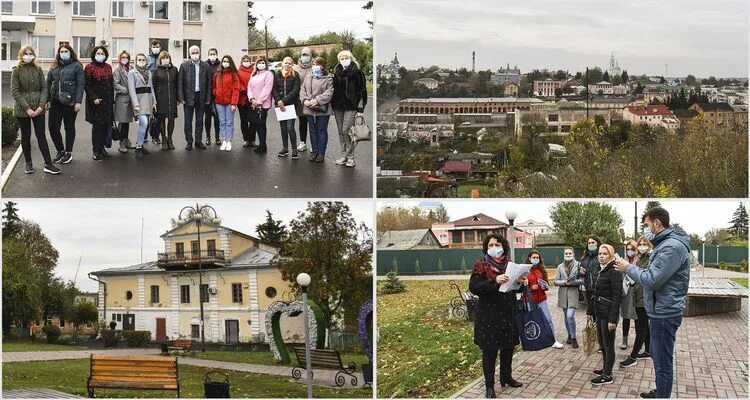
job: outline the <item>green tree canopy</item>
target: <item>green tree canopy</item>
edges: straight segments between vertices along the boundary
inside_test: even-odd
[[[256,230],[260,239],[264,240],[271,243],[280,244],[284,241],[287,235],[287,230],[281,220],[274,220],[272,214],[269,210],[265,210],[267,214],[265,222],[256,226]]]
[[[730,222],[729,232],[736,238],[747,240],[748,236],[748,213],[746,208],[744,204],[740,203],[734,213],[731,221]]]
[[[82,325],[84,325],[90,322],[95,323],[98,321],[98,310],[96,306],[92,303],[88,301],[84,301],[73,304],[71,315],[69,318],[76,328]]]
[[[621,241],[620,229],[623,225],[623,220],[614,207],[606,203],[590,202],[560,202],[550,208],[550,216],[556,234],[562,238],[565,242],[571,245],[584,245],[587,236],[594,235],[600,237],[607,244],[618,245]]]

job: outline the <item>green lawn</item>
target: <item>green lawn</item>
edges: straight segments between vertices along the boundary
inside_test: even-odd
[[[367,82],[366,83],[366,88],[368,95],[369,96],[373,96],[373,83],[369,81]]]
[[[32,343],[31,341],[17,341],[4,341],[2,344],[2,352],[17,352],[40,351],[62,351],[85,350],[89,349],[88,347],[53,344],[37,341]]]
[[[731,280],[736,282],[746,287],[748,287],[748,278],[730,278]]]
[[[86,382],[89,372],[89,359],[84,359],[38,362],[16,362],[3,364],[3,389],[34,388],[49,388],[86,397]],[[306,384],[295,382],[293,378],[233,371],[223,371],[229,376],[231,396],[237,398],[272,398],[291,397],[302,398],[307,396]],[[181,397],[200,398],[204,397],[203,381],[207,368],[184,365],[179,365],[179,379],[181,386]],[[176,392],[172,391],[151,390],[147,391],[141,390],[100,389],[95,392],[96,397],[140,398],[161,398],[176,397]],[[339,389],[315,386],[313,392],[315,397],[356,398],[372,398],[372,389]]]
[[[467,320],[448,317],[449,303],[455,293],[448,289],[448,281],[404,281],[408,291],[398,294],[378,295],[378,326],[380,333],[378,344],[378,396],[385,398],[397,397],[410,398],[418,397],[429,398],[442,398],[449,397],[481,375],[481,351],[473,342],[473,324]]]
[[[277,363],[270,351],[207,351],[203,353],[196,349],[194,358],[222,361],[248,363],[252,364],[277,365]],[[358,371],[361,371],[361,365],[365,363],[369,363],[367,356],[363,353],[341,353],[342,362],[346,365],[350,362],[355,362]],[[292,349],[289,352],[293,364],[296,364],[296,358]]]

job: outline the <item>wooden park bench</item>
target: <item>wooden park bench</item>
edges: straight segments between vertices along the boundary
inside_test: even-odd
[[[732,312],[741,310],[742,299],[748,297],[748,289],[738,283],[728,279],[720,279],[690,278],[688,293],[686,300],[686,306],[683,316],[688,317]]]
[[[155,390],[176,390],[178,399],[180,395],[180,390],[177,358],[158,356],[134,356],[100,355],[92,354],[90,362],[90,375],[87,381],[88,396],[94,398],[94,388],[140,389]]]
[[[338,370],[338,372],[335,376],[335,384],[340,387],[344,385],[346,381],[345,375],[350,376],[352,385],[356,387],[358,383],[358,378],[353,374],[356,369],[355,363],[350,362],[348,366],[344,368],[339,352],[335,350],[317,349],[310,349],[311,367]],[[305,347],[293,347],[299,365],[292,368],[292,376],[296,379],[302,378],[302,370],[306,370],[306,352]]]
[[[190,353],[194,353],[193,344],[192,339],[176,339],[172,345],[167,346],[168,352],[173,352],[176,354],[184,356]]]

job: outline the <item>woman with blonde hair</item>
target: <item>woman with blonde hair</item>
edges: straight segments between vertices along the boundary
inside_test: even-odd
[[[615,348],[614,344],[616,328],[620,318],[620,304],[622,300],[622,274],[614,268],[615,262],[615,251],[612,245],[606,244],[601,244],[598,250],[598,261],[600,270],[592,285],[591,300],[588,305],[587,315],[596,317],[596,321],[598,341],[602,348],[603,368],[592,371],[598,376],[591,380],[592,385],[599,385],[610,384],[614,382],[612,374],[615,358]]]
[[[638,319],[637,318],[632,299],[632,291],[631,289],[636,282],[625,274],[623,274],[623,300],[621,304],[622,328],[623,337],[620,347],[622,350],[627,349],[628,345],[628,337],[630,329],[630,321]],[[625,257],[629,264],[635,264],[637,257],[637,244],[635,240],[628,240],[625,244]]]
[[[638,359],[645,359],[651,357],[649,349],[650,343],[649,318],[646,312],[643,296],[643,286],[635,282],[631,288],[633,305],[634,305],[637,318],[635,322],[636,338],[631,352],[628,358],[619,363],[620,366],[626,368],[636,365]],[[637,242],[637,257],[635,265],[640,268],[647,269],[649,265],[649,260],[653,247],[652,243],[642,235]],[[642,345],[644,350],[640,352]]]
[[[32,46],[28,45],[21,48],[18,54],[18,64],[12,69],[11,80],[11,92],[15,102],[14,113],[21,131],[21,145],[25,161],[25,173],[30,174],[34,172],[31,153],[31,131],[33,126],[36,138],[45,163],[44,172],[52,174],[59,174],[60,170],[53,164],[45,132],[45,107],[48,95],[44,74],[41,68],[35,63],[36,53]]]
[[[134,149],[128,137],[129,129],[129,124],[135,120],[128,89],[128,73],[132,68],[130,64],[131,56],[127,50],[122,50],[118,55],[118,66],[113,69],[113,82],[115,95],[114,104],[114,122],[118,123],[119,137],[119,145],[118,150],[122,153],[127,153],[128,149]]]
[[[344,165],[354,168],[355,164],[353,153],[357,142],[352,142],[349,131],[354,124],[357,117],[362,117],[367,101],[366,79],[358,64],[350,51],[344,50],[337,54],[338,63],[333,72],[334,77],[333,82],[334,91],[331,103],[333,108],[341,146],[342,157],[334,161],[338,165]]]
[[[273,96],[277,107],[284,111],[286,106],[290,106],[294,107],[298,101],[301,83],[297,72],[293,70],[293,61],[291,57],[284,57],[282,67],[274,73],[275,78]],[[295,129],[295,119],[280,121],[280,126],[283,148],[278,154],[279,157],[286,157],[289,153],[289,147],[291,144],[292,154],[292,159],[299,159],[296,140],[297,141]]]
[[[150,117],[156,109],[156,100],[153,92],[152,77],[153,74],[148,70],[146,62],[146,55],[139,52],[136,56],[136,66],[128,72],[128,77],[129,91],[134,113],[139,123],[135,155],[137,159],[141,159],[146,155],[150,153],[143,145],[145,141],[148,131]]]
[[[566,344],[570,344],[574,349],[579,347],[577,340],[575,315],[579,302],[579,290],[584,281],[583,277],[580,274],[580,263],[575,258],[574,249],[571,247],[566,247],[563,251],[563,262],[557,266],[557,271],[554,280],[555,286],[558,286],[558,307],[563,308],[565,324],[568,335]]]
[[[333,79],[331,75],[326,73],[326,62],[324,58],[320,57],[316,57],[312,62],[312,70],[305,78],[300,89],[300,101],[303,106],[303,112],[307,117],[311,144],[312,148],[309,161],[321,163],[325,160],[325,152],[327,147],[328,135],[328,125],[332,111],[330,105],[333,94]]]

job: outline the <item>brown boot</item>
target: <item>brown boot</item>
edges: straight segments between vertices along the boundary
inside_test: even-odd
[[[578,339],[573,338],[571,341],[571,347],[575,349],[579,348],[579,346],[577,340]]]

